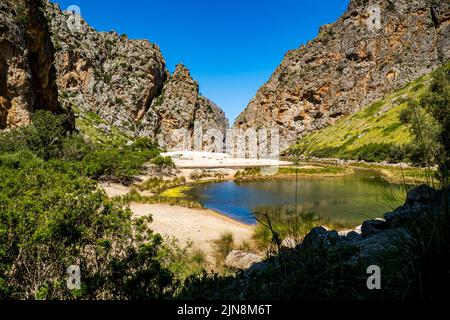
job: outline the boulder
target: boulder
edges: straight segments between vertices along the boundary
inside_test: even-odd
[[[301,245],[303,249],[304,248],[318,248],[328,246],[335,244],[339,241],[339,234],[335,231],[329,231],[323,227],[315,227],[306,235]]]
[[[403,243],[410,242],[413,240],[411,235],[406,229],[402,228],[396,229],[389,229],[377,234],[367,238],[363,238],[362,240],[354,242],[353,245],[359,248],[359,253],[355,257],[354,261],[356,262],[357,260],[362,261],[367,265],[379,263],[379,259],[383,258],[383,255],[388,252],[394,253],[398,250],[405,250],[397,247],[398,243]]]
[[[442,197],[442,193],[426,185],[422,185],[413,189],[408,192],[406,201],[404,205],[397,208],[393,211],[385,214],[384,217],[390,228],[396,228],[409,226],[416,221],[417,221],[426,214],[428,214],[439,208],[440,198]]]
[[[225,266],[236,269],[248,269],[253,266],[253,265],[262,261],[263,259],[262,257],[253,253],[246,252],[238,250],[232,250],[228,255],[225,260]]]
[[[422,216],[429,212],[431,208],[425,205],[417,205],[413,206],[405,205],[396,209],[392,212],[384,214],[384,218],[386,222],[390,228],[398,228],[403,227],[409,225],[413,222],[416,221]]]
[[[357,232],[352,230],[353,231],[351,231],[346,234],[346,240],[349,241],[357,241],[362,239],[362,238],[361,234]]]
[[[388,225],[385,220],[381,219],[373,219],[364,222],[361,227],[361,236],[365,238],[374,234],[375,234],[379,233],[388,228]]]

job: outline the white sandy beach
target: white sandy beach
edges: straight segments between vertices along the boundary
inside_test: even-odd
[[[130,208],[136,217],[152,214],[153,220],[151,229],[165,237],[174,237],[179,240],[181,244],[193,243],[194,247],[199,248],[210,254],[213,250],[213,244],[224,232],[232,232],[236,244],[251,240],[253,233],[253,227],[236,221],[207,209],[192,209],[167,205],[157,204],[142,204],[132,203]]]
[[[234,168],[255,167],[278,166],[284,166],[294,164],[286,161],[282,161],[275,159],[261,159],[239,158],[234,158],[227,154],[223,153],[200,152],[194,151],[173,151],[162,154],[164,156],[168,156],[172,158],[177,168]]]

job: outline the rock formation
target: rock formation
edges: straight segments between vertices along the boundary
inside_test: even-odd
[[[247,269],[258,263],[260,263],[263,259],[262,257],[253,253],[237,250],[232,250],[227,256],[225,260],[225,264],[228,268],[237,269]]]
[[[176,130],[186,130],[191,137],[193,133],[193,124],[196,119],[202,119],[204,129],[215,128],[224,131],[229,126],[223,111],[208,100],[199,95],[198,84],[190,77],[189,72],[184,66],[179,66],[172,77],[167,69],[165,61],[158,46],[145,40],[129,40],[126,35],[119,35],[115,32],[98,32],[92,28],[76,13],[66,11],[62,13],[57,5],[48,3],[46,11],[53,35],[53,41],[57,50],[55,62],[57,71],[57,83],[64,100],[85,111],[94,112],[110,124],[133,136],[147,136],[157,140],[163,148],[172,149],[175,144],[170,137],[176,134]],[[210,114],[204,111],[211,110]]]
[[[295,50],[289,51],[270,79],[259,91],[235,122],[235,127],[245,129],[249,128],[272,127],[279,128],[282,139],[281,144],[284,149],[305,133],[325,127],[340,118],[353,113],[409,82],[432,71],[450,59],[450,1],[410,0],[352,0],[345,14],[335,23],[321,27],[317,38]]]
[[[198,83],[191,78],[189,70],[184,65],[178,65],[173,75],[165,85],[160,96],[152,103],[151,112],[147,113],[140,126],[145,130],[148,123],[158,123],[158,129],[156,138],[160,145],[170,149],[183,149],[196,147],[193,140],[197,128],[201,136],[196,139],[204,140],[201,146],[197,146],[199,150],[212,151],[215,136],[220,135],[223,142],[225,131],[229,125],[222,110],[209,100],[200,95]],[[215,130],[219,131],[217,135],[208,136],[208,130]]]
[[[409,191],[407,197],[405,204],[397,208],[392,212],[384,214],[384,219],[378,219],[368,220],[363,223],[360,230],[356,229],[344,235],[340,235],[335,231],[329,231],[322,227],[312,229],[297,248],[299,250],[305,250],[317,247],[325,248],[332,250],[348,246],[352,246],[358,248],[348,260],[352,262],[363,261],[367,264],[376,264],[382,253],[394,248],[398,244],[397,241],[407,241],[404,239],[413,239],[410,229],[420,225],[422,220],[427,219],[427,215],[438,215],[440,211],[443,207],[445,194],[441,191],[437,191],[425,185],[422,185]]]
[[[322,227],[315,227],[305,236],[302,242],[292,249],[284,248],[281,254],[297,254],[302,251],[313,252],[320,252],[330,255],[340,252],[345,254],[341,256],[344,264],[353,265],[360,263],[366,267],[373,264],[379,265],[385,254],[389,252],[395,252],[399,243],[415,243],[414,234],[420,225],[434,216],[437,217],[445,206],[445,196],[449,200],[449,194],[445,195],[441,190],[435,190],[425,184],[412,189],[408,192],[405,204],[384,215],[383,219],[379,218],[365,221],[361,226],[353,230],[339,232]],[[252,263],[246,272],[249,274],[264,271],[277,266],[278,262],[267,259],[261,262]]]
[[[27,124],[30,120],[30,113],[39,109],[45,109],[57,113],[64,112],[58,101],[58,93],[55,81],[57,75],[53,64],[54,58],[54,50],[46,20],[40,8],[42,2],[27,0],[3,0],[0,4],[0,130]]]

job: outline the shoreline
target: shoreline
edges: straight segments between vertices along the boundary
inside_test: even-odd
[[[148,215],[152,215],[153,221],[150,228],[155,232],[167,238],[175,238],[183,245],[187,245],[191,243],[193,247],[203,250],[210,256],[214,251],[214,241],[220,238],[223,233],[232,233],[236,244],[239,245],[245,242],[251,241],[255,230],[255,226],[249,225],[212,210],[204,208],[198,209],[187,208],[178,206],[172,206],[164,204],[150,204],[130,203],[129,207],[132,212],[134,217],[138,217]]]
[[[148,214],[153,215],[153,221],[150,228],[165,237],[177,239],[182,244],[186,245],[192,242],[193,247],[203,250],[210,256],[213,252],[214,241],[220,238],[222,234],[228,232],[232,233],[238,245],[244,242],[252,242],[256,225],[246,223],[215,210],[206,208],[188,208],[182,204],[156,203],[146,203],[132,202],[128,205],[136,217]],[[222,169],[228,173],[220,178],[212,176],[206,176],[197,180],[190,179],[188,174],[194,171],[193,167],[175,167],[182,173],[176,177],[186,177],[186,182],[180,185],[168,188],[160,193],[185,186],[194,186],[199,184],[208,183],[233,181],[237,183],[267,180],[286,179],[292,179],[296,178],[295,167],[299,170],[297,177],[303,179],[321,179],[340,178],[356,174],[356,170],[372,170],[389,183],[400,183],[394,171],[403,170],[403,167],[372,163],[368,164],[359,162],[335,163],[326,160],[321,162],[315,161],[302,161],[301,163],[279,166],[294,169],[292,173],[279,173],[272,175],[254,175],[244,176],[240,179],[235,176],[238,168],[259,168],[254,166],[245,166],[238,164],[234,167],[222,167],[218,163],[214,168],[211,162],[203,166],[195,165],[206,171],[217,169]],[[100,185],[110,197],[121,196],[126,194],[133,188],[111,183],[102,183]],[[329,172],[331,165],[342,168],[333,172]],[[319,170],[308,174],[307,170]],[[180,198],[186,198],[185,194]]]

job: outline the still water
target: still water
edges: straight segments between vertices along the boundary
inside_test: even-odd
[[[382,217],[383,213],[390,211],[403,203],[405,198],[405,187],[400,185],[390,184],[376,176],[373,171],[361,170],[354,175],[343,177],[316,179],[298,178],[297,183],[295,178],[267,180],[237,183],[232,181],[194,185],[186,194],[201,202],[205,207],[216,211],[240,221],[251,224],[256,222],[252,213],[260,207],[274,207],[292,206],[297,202],[297,212],[314,213],[331,221],[343,222],[357,225],[370,218]]]

